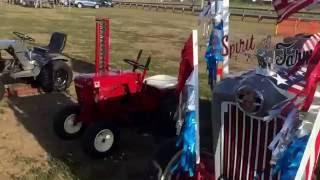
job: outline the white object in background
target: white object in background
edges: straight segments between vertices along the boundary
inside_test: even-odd
[[[229,0],[223,0],[223,5],[222,12],[223,22],[224,36],[227,36],[229,33],[229,15],[230,17],[229,8]],[[229,56],[224,56],[223,67],[223,74],[229,74]]]
[[[217,25],[222,19],[223,21],[223,26],[224,36],[228,36],[229,32],[229,15],[230,17],[229,8],[229,0],[215,0],[215,14],[214,19]],[[229,56],[227,55],[228,56],[224,56],[223,67],[223,75],[225,75],[229,74]],[[226,42],[226,45],[228,45],[228,42]]]
[[[199,90],[198,63],[198,32],[197,30],[193,30],[192,33],[193,51],[193,64],[194,70],[193,68],[193,73],[194,91],[195,104],[196,120],[196,148],[197,158],[196,160],[197,164],[200,164],[200,145],[199,126]]]
[[[308,141],[306,146],[305,151],[302,158],[296,175],[295,180],[303,180],[303,179],[307,180],[311,180],[313,176],[313,171],[316,164],[317,158],[319,152],[315,152],[316,146],[316,141],[319,135],[320,127],[320,114],[318,110],[317,116],[312,129],[309,140]],[[307,164],[308,166],[308,177],[305,176],[307,176],[306,172]]]

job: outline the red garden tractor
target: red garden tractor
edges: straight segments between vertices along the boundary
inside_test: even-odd
[[[75,78],[75,86],[79,105],[65,107],[60,111],[54,121],[54,129],[57,135],[63,139],[73,139],[79,136],[85,130],[83,141],[84,148],[87,153],[93,157],[105,157],[114,149],[115,145],[119,142],[120,128],[125,127],[131,127],[135,125],[139,127],[148,127],[154,135],[158,135],[175,136],[175,123],[173,120],[173,115],[176,109],[178,98],[176,94],[176,90],[177,78],[166,75],[155,75],[145,79],[151,60],[150,56],[144,65],[139,62],[143,50],[140,50],[135,60],[127,59],[123,61],[132,66],[131,70],[115,70],[110,68],[109,63],[110,52],[109,49],[110,39],[109,20],[105,18],[96,18],[96,57],[95,62],[96,68],[96,72],[91,74],[83,74]]]

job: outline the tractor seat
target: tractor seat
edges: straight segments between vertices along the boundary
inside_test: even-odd
[[[144,83],[148,85],[161,90],[166,89],[175,89],[177,84],[177,78],[172,76],[166,75],[157,75],[149,77],[144,80]]]
[[[58,32],[54,32],[51,37],[48,46],[42,47],[34,47],[34,52],[37,53],[62,53],[63,49],[64,49],[66,44],[67,36],[65,33]]]

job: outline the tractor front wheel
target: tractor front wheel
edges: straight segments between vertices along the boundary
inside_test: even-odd
[[[96,158],[102,158],[107,156],[110,155],[115,148],[119,141],[119,132],[115,126],[108,123],[102,122],[98,122],[88,128],[84,136],[83,143],[83,147],[86,153],[88,153],[91,157]]]
[[[5,93],[5,88],[4,84],[0,78],[0,102],[3,98]]]
[[[76,118],[78,115],[80,110],[79,106],[73,105],[75,106],[68,106],[63,109],[59,112],[58,113],[54,120],[54,124],[53,125],[55,133],[62,139],[69,140],[73,139],[81,135],[84,129],[84,126],[82,122],[76,122]]]

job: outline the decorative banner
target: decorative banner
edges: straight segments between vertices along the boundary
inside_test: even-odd
[[[317,34],[313,34],[303,45],[303,51],[313,51],[315,47],[320,40],[320,33],[315,33]]]
[[[306,75],[305,74],[306,85],[303,92],[303,95],[306,96],[306,99],[302,108],[303,111],[308,111],[311,104],[314,98],[315,93],[317,86],[317,84],[320,80],[320,62],[319,64],[320,56],[320,43],[318,43],[315,48],[311,57],[308,64]]]
[[[182,91],[185,85],[186,81],[191,74],[193,70],[193,53],[192,46],[193,48],[192,39],[192,35],[190,35],[187,41],[184,46],[183,50],[181,52],[181,60],[179,68],[178,84],[177,85],[177,94],[180,94]]]
[[[177,146],[182,148],[181,158],[173,168],[172,171],[181,170],[187,173],[191,177],[195,176],[196,166],[200,163],[199,148],[199,108],[199,94],[198,85],[199,87],[198,78],[198,42],[197,37],[198,35],[196,30],[194,30],[192,36],[189,37],[182,52],[182,60],[181,65],[185,64],[189,65],[180,67],[178,90],[179,94],[181,91],[188,97],[183,98],[186,102],[180,101],[180,105],[182,102],[185,106],[178,106],[184,108],[178,110],[182,113],[184,118],[179,120],[182,126],[177,143]],[[188,69],[182,68],[184,67],[188,67]]]
[[[301,161],[302,157],[305,151],[305,147],[308,141],[308,136],[300,138],[304,136],[297,136],[296,133],[302,130],[297,128],[297,125],[300,121],[298,117],[298,109],[308,112],[311,105],[314,100],[318,82],[320,81],[320,42],[319,44],[316,35],[308,40],[301,44],[300,50],[304,50],[305,45],[309,43],[308,49],[312,51],[305,74],[302,65],[306,64],[298,63],[291,71],[286,73],[285,78],[281,78],[281,74],[285,73],[284,70],[277,72],[275,80],[278,87],[282,86],[282,89],[287,89],[288,93],[290,88],[283,88],[286,86],[297,86],[294,84],[302,84],[302,88],[290,93],[295,94],[291,99],[288,95],[288,100],[284,101],[270,112],[270,113],[278,117],[280,115],[285,116],[284,124],[280,132],[278,133],[269,146],[272,151],[272,163],[275,165],[274,174],[278,174],[281,170],[281,179],[294,179],[298,174],[301,178],[301,174],[297,173],[299,167],[306,167],[299,162],[306,162],[306,157]],[[299,82],[301,78],[291,78],[296,74],[300,74],[305,82],[304,86],[302,82]],[[313,169],[309,172],[310,169],[305,168],[309,173],[313,171]],[[314,126],[319,126],[317,120]],[[306,173],[306,176],[310,178],[310,174]],[[309,141],[315,142],[314,138]],[[312,46],[315,46],[313,50],[311,50]],[[315,133],[319,135],[319,131]],[[314,162],[311,162],[313,167]],[[313,159],[313,161],[317,159]]]
[[[199,15],[199,21],[202,22],[208,19],[211,19],[213,16],[215,12],[214,10],[215,4],[215,2],[211,2],[211,0],[209,0],[208,3],[203,9]]]
[[[292,110],[289,113],[284,121],[284,123],[281,130],[280,131],[274,138],[268,147],[271,151],[272,149],[272,161],[277,164],[279,163],[278,160],[282,158],[284,155],[288,145],[294,138],[295,136],[297,124],[299,123],[299,116],[297,108],[293,107],[292,106]],[[277,114],[280,115],[280,114],[281,113]]]
[[[279,23],[293,14],[310,5],[315,1],[313,0],[273,0],[272,3],[278,15],[278,23]]]
[[[213,85],[216,80],[217,72],[217,62],[220,62],[224,60],[224,58],[222,54],[223,52],[223,21],[221,21],[216,27],[215,25],[211,32],[210,37],[209,43],[205,54],[205,59],[207,64],[208,76],[208,83],[212,89],[213,87]]]
[[[203,35],[206,39],[209,33],[212,20],[215,13],[215,2],[213,0],[209,0],[207,5],[203,8],[202,12],[199,14],[198,21],[198,25],[204,24],[203,25]]]
[[[176,171],[181,169],[178,168],[181,168],[183,172],[187,172],[189,176],[189,177],[193,177],[195,173],[196,165],[196,127],[195,112],[194,110],[192,111],[187,111],[186,114],[184,123],[182,128],[181,133],[177,142],[177,147],[182,147],[182,151],[180,159],[177,164],[173,167],[172,171]]]
[[[294,179],[297,173],[304,152],[306,148],[306,146],[310,136],[308,135],[306,136],[294,139],[292,143],[288,146],[287,150],[283,153],[283,155],[279,160],[272,173],[275,175],[279,172],[281,172],[281,179],[285,180],[289,180]]]

